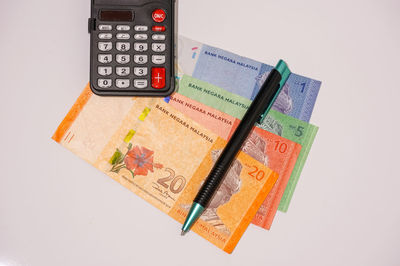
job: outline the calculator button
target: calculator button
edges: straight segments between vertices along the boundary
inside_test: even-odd
[[[138,80],[134,80],[134,87],[140,89],[142,89],[147,88],[148,84],[147,80],[143,79],[136,79]]]
[[[165,56],[161,55],[153,55],[152,58],[152,62],[155,64],[164,64],[166,60]]]
[[[112,42],[99,42],[98,45],[98,49],[101,51],[108,51],[112,50]]]
[[[162,34],[154,34],[152,37],[152,39],[158,41],[162,41],[166,39],[166,36]]]
[[[166,45],[161,43],[153,43],[152,46],[152,50],[155,52],[164,52],[166,48]]]
[[[112,67],[98,67],[98,74],[102,76],[107,76],[112,74]]]
[[[145,67],[135,67],[134,70],[134,74],[137,76],[146,76],[148,73],[148,69]]]
[[[119,51],[125,52],[130,50],[130,43],[126,42],[117,42],[116,45],[116,49]]]
[[[130,68],[128,67],[116,67],[116,74],[119,76],[126,76],[130,74]]]
[[[130,55],[122,55],[118,54],[120,55],[116,55],[116,61],[120,64],[126,64],[130,62]]]
[[[152,29],[152,31],[157,32],[163,32],[167,29],[166,28],[165,26],[153,26]]]
[[[134,62],[138,64],[146,64],[148,62],[148,58],[147,55],[135,55],[134,58]]]
[[[146,34],[135,34],[134,37],[135,40],[146,40],[148,39],[148,35]]]
[[[112,26],[110,25],[100,25],[98,26],[99,30],[104,31],[108,31],[112,30]]]
[[[128,79],[117,79],[116,82],[116,86],[119,88],[123,88],[121,89],[128,88],[130,85],[130,80]]]
[[[112,85],[112,80],[110,79],[98,79],[98,86],[101,88],[106,89],[111,87]]]
[[[135,43],[134,46],[135,51],[143,52],[148,50],[148,44],[146,43]]]
[[[152,87],[156,89],[161,89],[165,88],[165,78],[166,74],[165,68],[152,68]]]
[[[164,10],[160,9],[156,9],[152,14],[152,17],[154,21],[159,23],[163,22],[166,18],[166,14]]]
[[[134,27],[135,31],[142,31],[140,32],[147,31],[148,30],[148,26],[140,25],[138,25]]]
[[[98,61],[101,63],[108,63],[112,62],[112,55],[110,54],[99,54],[98,57]]]
[[[98,35],[99,39],[108,39],[106,40],[112,39],[112,34],[110,33],[101,33]]]
[[[130,39],[130,35],[126,33],[120,33],[116,35],[116,38],[122,40],[128,40]]]
[[[132,28],[128,25],[117,25],[116,29],[119,31],[128,31]]]

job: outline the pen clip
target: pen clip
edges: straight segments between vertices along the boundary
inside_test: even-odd
[[[282,60],[280,60],[275,68],[281,75],[281,80],[279,84],[279,88],[273,99],[269,105],[261,115],[257,123],[260,124],[262,124],[267,116],[275,101],[279,95],[281,91],[288,79],[291,73],[291,72],[286,63]]]

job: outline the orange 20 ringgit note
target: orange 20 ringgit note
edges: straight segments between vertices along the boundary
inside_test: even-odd
[[[53,136],[55,140],[124,186],[179,222],[183,223],[192,201],[203,181],[205,179],[226,143],[223,139],[205,128],[160,99],[102,98],[91,93],[87,87]],[[278,178],[279,175],[248,155],[241,152],[233,164],[223,183],[213,198],[208,208],[192,230],[226,252],[231,253]]]

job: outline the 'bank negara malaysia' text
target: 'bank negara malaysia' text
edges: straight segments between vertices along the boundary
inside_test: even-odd
[[[222,95],[212,90],[203,88],[195,84],[191,83],[188,84],[189,87],[200,91],[210,95],[214,97],[218,98],[229,103],[237,106],[246,110],[249,108],[249,105],[247,105],[241,102],[230,98]]]
[[[171,119],[180,124],[186,128],[190,130],[194,133],[198,135],[207,141],[211,143],[214,143],[214,140],[206,134],[202,132],[197,128],[191,125],[190,124],[174,114],[169,112],[169,111],[162,107],[157,104],[156,107],[159,110],[163,113],[169,116]]]
[[[218,55],[218,54],[207,51],[205,51],[204,54],[209,56],[217,58],[233,64],[236,64],[242,67],[254,70],[255,71],[259,71],[259,68],[256,66],[255,66],[238,61],[237,61],[234,59],[227,57],[228,56]]]
[[[206,111],[206,110],[191,103],[186,102],[173,96],[170,97],[171,101],[173,101],[185,107],[185,108],[189,108],[197,112],[210,117],[221,122],[230,126],[234,125],[233,124],[231,120],[226,119],[226,118],[221,116],[216,113],[210,111]]]

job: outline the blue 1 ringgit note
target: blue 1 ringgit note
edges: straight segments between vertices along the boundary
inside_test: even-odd
[[[178,43],[178,78],[185,74],[204,81],[251,100],[255,98],[261,86],[266,79],[273,66],[258,62],[254,60],[234,54],[230,52],[194,41],[180,35]],[[309,122],[311,117],[321,84],[321,82],[292,73],[272,108],[282,113],[304,121]]]

